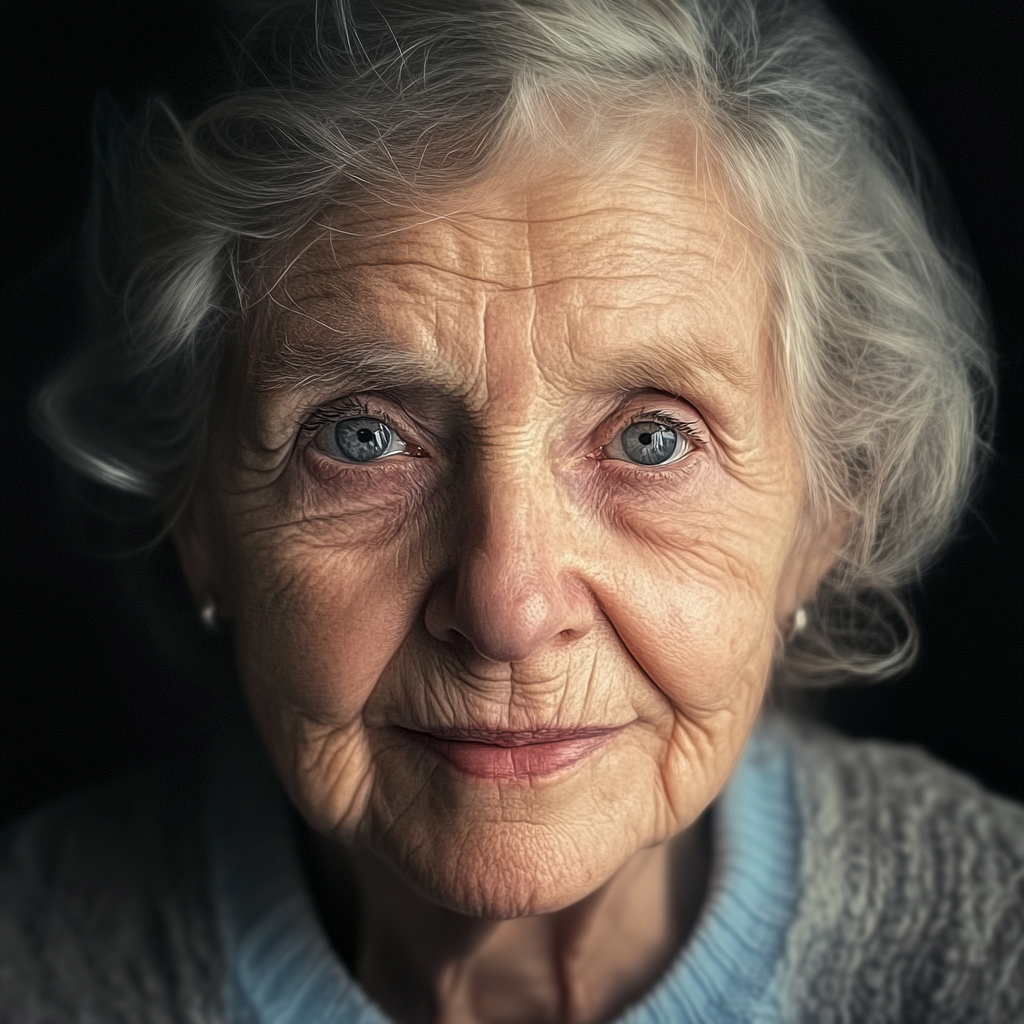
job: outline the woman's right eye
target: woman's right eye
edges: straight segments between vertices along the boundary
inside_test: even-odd
[[[390,456],[407,453],[409,445],[391,426],[379,419],[364,416],[328,421],[317,430],[315,444],[320,450],[339,461],[356,464],[374,463]]]

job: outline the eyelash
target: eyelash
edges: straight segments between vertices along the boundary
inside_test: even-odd
[[[696,429],[696,421],[684,421],[668,412],[657,410],[643,410],[631,416],[628,422],[624,424],[621,430],[625,430],[632,425],[643,422],[657,422],[669,427],[683,436],[697,448],[705,446],[707,442]]]
[[[363,400],[354,399],[314,410],[302,423],[300,427],[301,432],[313,436],[326,424],[348,418],[365,417],[378,419],[400,434],[401,432],[393,418],[381,409],[375,408]]]

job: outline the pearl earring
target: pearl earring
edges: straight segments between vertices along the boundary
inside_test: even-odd
[[[798,634],[804,631],[808,622],[808,616],[805,607],[802,605],[798,607],[790,618],[784,637],[785,641],[789,642]]]
[[[201,606],[199,610],[199,615],[203,625],[211,632],[218,632],[220,621],[216,601],[211,594]]]

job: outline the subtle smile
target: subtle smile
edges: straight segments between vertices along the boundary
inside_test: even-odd
[[[571,729],[550,729],[523,731],[492,731],[476,729],[434,733],[411,731],[414,736],[438,756],[465,774],[496,780],[518,780],[550,775],[578,764],[611,741],[625,726]]]

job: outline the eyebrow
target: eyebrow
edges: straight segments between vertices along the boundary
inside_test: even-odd
[[[371,334],[332,329],[333,344],[329,347],[304,344],[297,345],[286,340],[272,352],[257,358],[250,372],[250,379],[258,390],[267,393],[286,393],[345,390],[350,392],[412,390],[445,395],[456,394],[459,390],[451,373],[424,360],[423,354],[387,344]]]
[[[685,393],[694,389],[702,393],[709,389],[717,391],[724,385],[743,394],[754,392],[760,386],[756,367],[748,367],[728,353],[711,351],[708,345],[694,340],[676,341],[674,351],[663,339],[654,338],[650,344],[638,348],[635,354],[617,352],[608,358],[595,360],[593,364],[582,369],[579,379],[583,386],[596,390],[604,390],[613,382],[616,390],[640,390],[652,388],[676,393],[692,400],[700,395]]]

